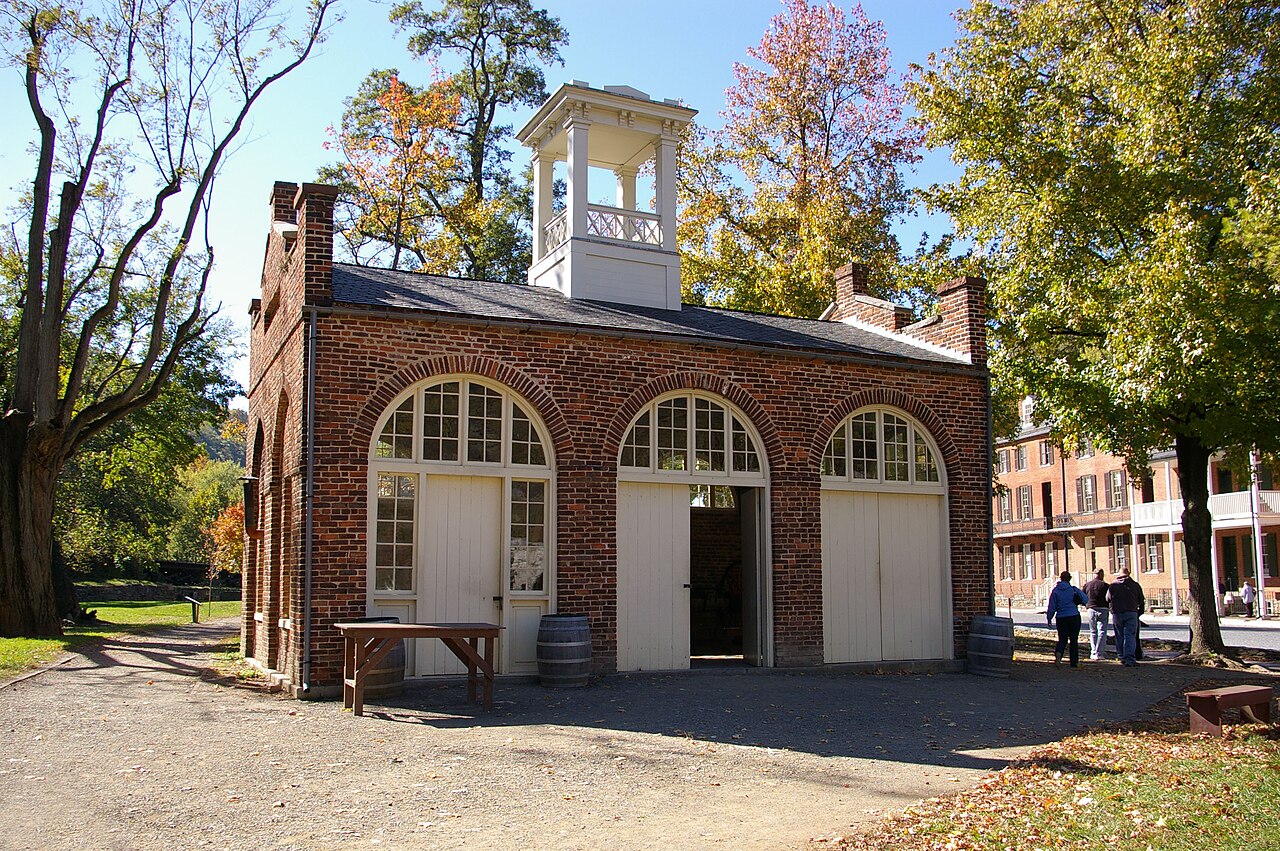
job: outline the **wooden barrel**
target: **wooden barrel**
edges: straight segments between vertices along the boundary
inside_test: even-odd
[[[969,632],[967,652],[967,669],[969,673],[982,676],[1007,678],[1011,672],[1014,644],[1013,621],[1009,618],[993,616],[978,616],[973,619]]]
[[[365,698],[379,698],[400,696],[403,692],[406,660],[404,640],[396,640],[387,653],[368,674],[365,680],[364,693]],[[353,623],[399,623],[399,618],[394,616],[380,616],[354,619],[347,621]]]
[[[580,615],[548,614],[541,617],[537,639],[537,660],[540,682],[544,687],[582,687],[588,685],[592,654],[588,617]]]

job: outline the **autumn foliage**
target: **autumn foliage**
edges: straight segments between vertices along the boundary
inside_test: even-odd
[[[203,531],[209,543],[210,573],[220,571],[239,574],[242,570],[244,553],[244,507],[242,502],[236,502],[226,507]]]
[[[888,227],[905,209],[908,197],[899,169],[917,160],[918,133],[903,121],[903,90],[891,66],[882,23],[869,20],[858,5],[846,12],[830,1],[811,5],[803,0],[787,0],[783,13],[773,18],[759,45],[748,50],[751,62],[734,64],[735,84],[727,91],[723,130],[713,132],[694,127],[682,146],[680,241],[686,296],[718,305],[815,317],[830,303],[833,293],[832,270],[857,259],[883,272],[897,260],[898,246]]]

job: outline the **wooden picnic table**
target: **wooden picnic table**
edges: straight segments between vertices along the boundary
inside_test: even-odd
[[[485,708],[492,708],[493,666],[495,643],[501,627],[490,623],[416,623],[362,622],[335,624],[344,636],[344,708],[351,708],[356,716],[363,716],[363,692],[365,679],[391,649],[394,641],[411,638],[435,638],[440,640],[468,667],[468,703],[476,700],[477,672],[483,676],[483,700]]]

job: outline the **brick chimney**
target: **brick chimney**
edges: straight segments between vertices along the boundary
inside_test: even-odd
[[[870,268],[863,264],[851,263],[835,271],[835,300],[823,318],[835,321],[852,319],[897,333],[913,321],[912,310],[871,296],[868,285]]]
[[[937,315],[907,329],[905,333],[935,344],[968,355],[974,365],[985,366],[987,361],[987,343],[985,297],[987,282],[981,278],[965,276],[955,279],[939,289],[939,310]]]
[[[292,203],[295,212],[298,231],[297,241],[303,264],[303,302],[308,305],[327,306],[332,304],[333,222],[334,206],[338,193],[338,188],[322,184],[304,183],[298,187]]]

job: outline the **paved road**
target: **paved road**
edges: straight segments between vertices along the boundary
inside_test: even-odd
[[[1280,651],[1280,620],[1249,620],[1239,617],[1227,617],[1220,623],[1226,646],[1243,647]],[[1185,641],[1190,637],[1187,617],[1143,615],[1142,637],[1171,639]],[[1013,616],[1016,625],[1031,628],[1047,628],[1043,612],[1014,609]],[[1082,631],[1087,634],[1087,616]]]

